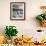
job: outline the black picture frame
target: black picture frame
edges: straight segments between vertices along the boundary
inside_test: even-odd
[[[10,2],[10,20],[25,20],[25,2]],[[17,19],[17,17],[18,17],[18,18]],[[21,19],[21,17],[22,17],[22,18]]]

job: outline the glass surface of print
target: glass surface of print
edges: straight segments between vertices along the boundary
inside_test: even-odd
[[[10,19],[15,20],[22,20],[20,19],[24,20],[25,18],[25,3],[23,2],[11,2],[10,13],[11,11]]]

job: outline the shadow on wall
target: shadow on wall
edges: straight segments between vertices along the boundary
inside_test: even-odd
[[[39,27],[40,26],[39,21],[37,21],[35,17],[31,17],[31,19],[30,20],[32,25]]]

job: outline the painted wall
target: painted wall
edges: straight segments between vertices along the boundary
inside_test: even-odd
[[[28,36],[28,37],[32,35],[32,34],[36,34],[37,32],[36,31],[37,29],[41,29],[46,30],[46,28],[44,28],[40,27],[36,21],[35,17],[36,15],[41,13],[40,6],[45,5],[46,5],[46,0],[0,0],[0,34],[4,34],[4,29],[6,25],[15,25],[17,27],[18,31],[19,31],[18,36],[21,36],[23,33],[24,36]],[[24,21],[14,21],[10,20],[10,2],[25,2],[26,4],[26,20]],[[41,34],[41,33],[40,32],[40,34]],[[41,36],[40,35],[40,37],[41,37]]]

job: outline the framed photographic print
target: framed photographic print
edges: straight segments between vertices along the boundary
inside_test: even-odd
[[[25,2],[11,2],[10,5],[10,19],[13,20],[25,20]]]

